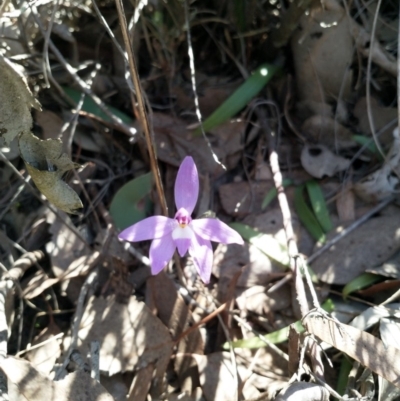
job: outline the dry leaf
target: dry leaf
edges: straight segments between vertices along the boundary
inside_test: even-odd
[[[40,139],[28,132],[23,134],[19,140],[19,144],[21,155],[26,165],[28,171],[37,187],[49,201],[62,210],[69,213],[76,213],[76,210],[83,207],[82,203],[76,192],[71,189],[62,179],[63,175],[68,171],[77,167],[62,150],[62,142],[59,140],[48,140],[44,141]]]
[[[292,38],[291,44],[296,72],[296,80],[299,96],[308,109],[315,114],[329,115],[330,111],[326,105],[328,101],[346,100],[351,94],[352,73],[349,69],[353,58],[353,40],[350,30],[350,25],[346,13],[343,9],[336,7],[323,6],[316,1],[316,6],[311,9],[309,13],[305,13],[300,21],[299,28]]]
[[[193,156],[201,173],[208,173],[212,176],[220,174],[224,171],[220,165],[216,163],[210,150],[206,142],[202,136],[193,137],[185,122],[181,120],[162,113],[153,113],[153,124],[158,157],[163,161],[178,167],[183,158],[189,154]],[[245,120],[231,120],[211,130],[214,135],[209,137],[213,150],[222,162],[225,163],[228,170],[236,166],[238,160],[237,153],[244,147],[242,139],[247,125]]]
[[[308,382],[295,382],[290,384],[284,389],[283,389],[275,399],[275,401],[329,401],[329,393],[327,389],[317,384]]]
[[[9,383],[16,385],[17,389],[17,396],[21,397],[21,394],[28,401],[114,401],[113,397],[106,391],[102,385],[93,379],[87,374],[80,372],[75,372],[70,374],[60,381],[54,382],[44,376],[32,366],[30,362],[9,356],[1,361],[0,367],[7,376]]]
[[[116,302],[114,296],[106,299],[91,297],[83,315],[79,335],[80,342],[79,349],[82,354],[86,354],[91,342],[95,340],[100,341],[100,371],[109,375],[143,368],[151,363],[155,364],[156,376],[160,381],[168,363],[173,345],[168,330],[157,317],[152,314],[145,304],[131,297],[128,304],[121,304]]]
[[[58,326],[54,322],[50,322],[49,326],[42,330],[34,339],[32,343],[33,346],[39,344],[46,341],[46,343],[25,353],[25,356],[39,372],[47,376],[49,375],[53,368],[57,359],[61,354],[61,350],[58,341],[53,337],[61,332]],[[53,339],[51,341],[47,341],[47,340]]]
[[[368,333],[318,314],[309,314],[303,320],[303,324],[309,333],[313,334],[319,339],[329,344],[348,355],[359,362],[363,365],[384,378],[396,386],[400,388],[400,349],[394,347],[390,345],[385,346],[381,340]]]
[[[311,138],[314,142],[319,143],[333,149],[343,149],[351,147],[357,144],[353,139],[353,133],[347,128],[340,124],[340,122],[336,121],[330,116],[314,115],[306,120],[303,124],[301,130],[306,136]]]
[[[235,393],[237,389],[237,385],[234,379],[234,370],[229,353],[223,352],[219,352],[206,355],[199,355],[193,354],[192,357],[196,360],[200,376],[200,381],[206,401],[232,401],[236,400]],[[256,387],[249,382],[244,386],[243,391],[244,399],[256,398],[260,394]],[[239,383],[241,380],[241,376],[243,376],[247,373],[245,368],[242,366],[238,366],[240,374],[239,377]]]
[[[308,145],[308,144],[303,147],[301,155],[301,162],[304,169],[312,176],[317,178],[321,178],[325,176],[331,177],[337,173],[350,167],[350,160],[334,154],[332,151],[325,146],[320,144],[316,145]]]
[[[312,263],[312,268],[321,281],[331,284],[339,284],[344,285],[365,271],[380,265],[400,248],[400,230],[399,226],[400,210],[396,207],[388,207],[381,215],[373,217],[365,223],[358,229],[351,232],[337,243],[331,247],[314,261]],[[327,242],[343,230],[344,226],[339,226],[327,235]]]
[[[33,107],[40,109],[40,105],[32,94],[21,71],[21,67],[11,62],[7,59],[0,55],[0,134],[8,144],[18,135],[22,133],[29,134],[32,124],[32,118],[30,110]]]
[[[349,222],[354,221],[355,217],[355,197],[354,193],[350,187],[351,186],[346,184],[343,188],[338,194],[336,201],[336,207],[340,222]]]

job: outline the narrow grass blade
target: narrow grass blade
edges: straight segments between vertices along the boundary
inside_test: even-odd
[[[277,195],[277,191],[276,188],[272,188],[266,195],[262,203],[262,207],[261,205],[262,210],[263,210],[274,200]],[[282,186],[285,188],[293,184],[293,181],[290,179],[283,179]]]
[[[153,177],[152,173],[147,173],[132,180],[127,183],[118,190],[114,196],[110,206],[110,214],[117,228],[122,230],[139,221],[146,217],[151,204],[150,200],[148,199],[153,183]]]
[[[323,193],[319,185],[315,180],[311,180],[306,183],[306,186],[312,208],[317,219],[325,233],[331,231],[333,227]]]
[[[107,122],[112,122],[111,118],[101,110],[98,106],[89,96],[85,96],[83,103],[82,110],[86,112],[94,115]],[[125,124],[133,124],[133,119],[126,114],[115,108],[111,106],[107,106],[110,112],[122,120]],[[72,88],[68,87],[63,87],[64,92],[76,103],[80,102],[82,92]]]
[[[364,273],[352,280],[347,284],[345,286],[342,291],[343,297],[345,298],[351,293],[367,287],[377,282],[382,280],[382,276],[371,273]]]
[[[248,242],[255,246],[269,257],[276,261],[284,266],[289,266],[289,258],[287,249],[286,244],[284,245],[277,241],[272,235],[259,232],[259,231],[247,225],[240,223],[231,223],[230,226],[235,230]]]
[[[352,360],[345,354],[343,352],[342,356],[338,379],[336,387],[336,390],[340,395],[344,395],[347,385],[349,377],[350,372],[353,366]]]
[[[294,200],[296,212],[300,220],[308,231],[312,235],[314,239],[321,243],[325,242],[326,238],[324,233],[318,221],[313,213],[308,206],[303,196],[303,192],[304,186],[298,186],[295,191],[295,196]]]
[[[203,127],[205,131],[207,131],[217,126],[226,121],[246,106],[261,90],[270,80],[278,69],[278,67],[270,64],[263,64],[220,106],[203,122]],[[200,127],[194,131],[194,135],[196,136],[201,134],[201,130]]]
[[[235,348],[239,348],[256,349],[268,346],[264,341],[258,337],[253,337],[253,338],[241,340],[234,341],[230,344]],[[289,330],[289,326],[285,327],[272,333],[269,333],[263,336],[268,342],[275,344],[284,343],[288,338]],[[334,304],[331,299],[327,299],[321,306],[323,309],[329,313],[334,310]],[[296,321],[293,325],[299,333],[304,332],[304,328],[300,321]],[[223,344],[223,348],[229,350],[229,343]]]

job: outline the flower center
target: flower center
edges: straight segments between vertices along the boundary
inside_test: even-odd
[[[180,227],[183,228],[187,226],[192,220],[191,216],[189,214],[186,209],[182,208],[180,208],[177,212],[175,216],[175,218],[177,221]]]

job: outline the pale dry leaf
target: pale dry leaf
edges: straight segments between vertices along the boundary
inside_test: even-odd
[[[192,155],[199,169],[200,173],[209,173],[212,177],[221,173],[225,170],[215,161],[213,155],[203,137],[201,136],[194,137],[184,121],[170,116],[163,113],[153,113],[153,122],[155,141],[157,148],[157,155],[159,159],[165,162],[178,167],[185,156],[189,154]],[[236,167],[238,159],[238,154],[243,148],[243,138],[247,125],[246,121],[236,119],[225,123],[211,130],[209,137],[213,150],[218,157],[226,166],[229,169]]]
[[[396,386],[400,388],[400,349],[394,347],[390,345],[385,346],[381,340],[368,333],[318,314],[309,314],[303,320],[303,324],[309,333],[314,334],[318,339],[327,343],[350,356],[361,364],[384,378]]]
[[[236,400],[235,394],[237,387],[234,378],[234,370],[229,353],[225,352],[218,352],[206,355],[198,355],[194,354],[191,356],[195,359],[198,366],[201,386],[205,397],[207,401],[212,401],[216,400],[221,401],[232,401]],[[244,386],[243,391],[244,399],[255,398],[260,394],[256,387],[249,382]],[[241,381],[241,377],[244,377],[247,372],[244,366],[238,365],[239,382]]]
[[[384,262],[400,248],[400,230],[399,225],[400,209],[394,206],[388,208],[379,215],[373,217],[365,223],[358,229],[351,232],[316,259],[311,266],[313,270],[321,281],[331,284],[337,284],[344,285],[366,271],[380,265]],[[345,226],[340,226],[333,230],[327,234],[327,242],[338,234],[343,230]]]
[[[348,169],[351,163],[350,160],[335,154],[331,150],[325,146],[320,144],[316,145],[310,145],[306,144],[303,148],[301,154],[301,162],[304,169],[312,176],[316,178],[321,178],[325,176],[331,177],[339,172]]]
[[[53,368],[57,359],[61,354],[60,346],[58,340],[53,339],[55,338],[53,337],[61,332],[58,326],[54,322],[50,322],[49,326],[42,330],[34,339],[32,343],[32,346],[45,342],[44,344],[27,352],[25,356],[39,372],[47,376],[49,375]]]
[[[382,341],[385,346],[390,345],[400,349],[400,326],[399,322],[393,319],[383,318],[380,321],[380,332]],[[378,378],[379,388],[378,401],[391,401],[396,398],[400,396],[400,389],[389,382],[380,376]]]
[[[102,373],[110,375],[142,368],[153,362],[156,366],[156,376],[159,380],[164,373],[170,357],[173,344],[168,330],[157,317],[153,315],[144,303],[137,300],[132,296],[127,304],[117,303],[114,297],[104,298],[90,297],[83,316],[79,333],[80,344],[78,349],[85,355],[92,341],[100,341],[100,369]]]
[[[352,147],[357,144],[353,139],[353,133],[347,128],[329,116],[319,115],[314,115],[303,122],[301,130],[303,134],[311,138],[314,142],[319,143],[333,149],[344,149]]]
[[[21,71],[21,67],[0,55],[0,136],[4,138],[7,145],[17,136],[22,133],[29,133],[32,126],[31,108],[34,107],[40,110],[40,105],[31,92]]]
[[[316,2],[314,6],[309,13],[305,13],[300,21],[298,30],[293,35],[291,45],[295,66],[298,94],[303,104],[314,114],[328,115],[331,111],[325,104],[330,101],[346,101],[351,94],[352,73],[349,69],[353,58],[353,40],[348,19],[344,10],[339,8],[331,8]]]
[[[52,203],[60,209],[69,213],[76,213],[76,210],[83,207],[81,200],[74,190],[62,180],[63,175],[68,171],[77,167],[62,150],[62,142],[59,140],[49,140],[43,141],[28,132],[23,134],[19,140],[20,152],[28,171],[37,187],[44,196]]]
[[[349,222],[354,221],[355,217],[355,196],[353,191],[350,187],[350,185],[345,185],[342,190],[340,190],[336,199],[336,207],[340,223],[341,222]]]
[[[0,367],[7,376],[8,381],[16,385],[19,395],[24,397],[28,401],[114,401],[113,397],[105,390],[103,386],[87,374],[80,372],[71,373],[62,380],[56,382],[52,381],[43,375],[32,366],[30,362],[14,357],[9,356],[1,361]]]
[[[386,198],[396,192],[399,183],[399,179],[394,171],[399,166],[400,154],[400,139],[398,129],[397,127],[393,132],[394,141],[389,153],[383,166],[354,185],[354,190],[356,194],[366,202],[377,202]]]
[[[327,389],[315,383],[305,382],[295,382],[290,384],[284,389],[280,392],[278,396],[273,400],[277,401],[329,401],[329,393]]]

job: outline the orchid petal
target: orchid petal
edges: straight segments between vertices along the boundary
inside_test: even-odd
[[[153,216],[145,219],[127,228],[121,232],[118,236],[120,238],[131,242],[135,242],[147,240],[160,238],[165,236],[171,233],[173,229],[177,226],[177,222],[173,219],[168,218],[163,216]]]
[[[207,218],[202,219],[196,219],[191,221],[190,225],[197,235],[206,240],[228,244],[232,243],[243,244],[244,242],[241,236],[237,232],[221,221],[217,219]]]
[[[174,242],[178,250],[180,256],[183,257],[187,252],[190,246],[191,242],[191,240],[186,238],[178,238],[180,239],[175,239]]]
[[[175,198],[175,203],[178,210],[182,208],[186,209],[191,216],[197,202],[199,191],[199,181],[197,169],[192,157],[188,156],[182,161],[176,179],[175,184],[175,188],[174,192]]]
[[[158,274],[168,263],[171,259],[174,253],[176,247],[174,242],[171,236],[167,234],[167,236],[153,240],[150,247],[149,257],[151,266],[151,271],[153,275]]]
[[[209,283],[211,274],[213,259],[213,252],[211,242],[200,237],[195,234],[192,239],[191,244],[189,248],[189,252],[193,259],[194,263],[201,278],[204,283],[207,284]]]

